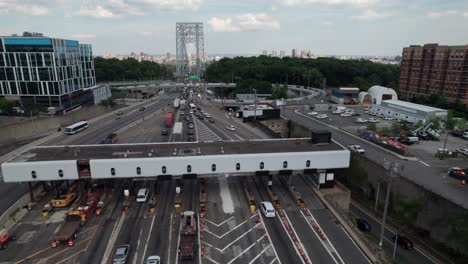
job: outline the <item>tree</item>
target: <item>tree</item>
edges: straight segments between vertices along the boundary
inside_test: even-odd
[[[105,59],[101,57],[94,58],[95,67],[96,81],[99,82],[133,80],[155,80],[155,79],[172,77],[172,71],[174,71],[173,67],[170,68],[154,62],[146,61],[139,62],[132,58],[123,60],[113,59]]]
[[[323,88],[323,80],[324,78],[320,71],[315,68],[313,68],[304,72],[302,75],[304,85],[309,86],[311,86],[317,88]]]
[[[369,123],[367,126],[367,130],[372,131],[376,131],[377,129],[377,127],[375,123]]]
[[[0,112],[5,113],[12,113],[13,111],[13,107],[17,106],[16,105],[16,102],[11,100],[8,100],[4,98],[0,98]]]
[[[420,127],[424,126],[424,125],[423,121],[419,120],[416,124],[416,126],[415,124],[416,128],[420,128]]]
[[[433,118],[428,121],[431,123],[432,123],[432,128],[437,130],[438,128],[439,130],[441,123],[440,125],[440,120],[437,118]]]
[[[273,100],[276,99],[286,99],[288,98],[287,91],[288,89],[286,84],[283,85],[275,84],[272,89],[272,96],[269,98]]]

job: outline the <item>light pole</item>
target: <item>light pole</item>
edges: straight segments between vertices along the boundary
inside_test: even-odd
[[[449,133],[449,131],[447,128],[446,133],[447,133],[445,139],[444,143],[444,147],[443,147],[441,155],[440,160],[444,160],[443,159],[446,154],[446,150],[445,152],[448,137]]]
[[[256,122],[257,103],[257,90],[252,88],[252,90],[253,90],[255,94],[254,103],[254,119]]]

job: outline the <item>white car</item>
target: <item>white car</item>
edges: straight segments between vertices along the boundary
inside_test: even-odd
[[[368,120],[361,118],[357,118],[356,121],[356,123],[367,123],[368,121]]]
[[[158,256],[149,256],[145,262],[145,264],[160,264],[161,262],[160,257]]]
[[[458,148],[455,150],[459,153],[463,154],[464,155],[468,155],[468,149],[464,148]]]
[[[314,116],[318,115],[318,113],[314,111],[312,112],[307,113],[307,115]]]
[[[181,110],[180,115],[184,115],[185,114],[183,110],[182,112]]]
[[[270,218],[274,218],[275,216],[275,210],[271,202],[267,202],[263,201],[265,202],[261,202],[261,210],[265,217]]]
[[[317,115],[317,118],[320,119],[325,119],[329,117],[325,114],[320,114],[322,115]]]
[[[370,118],[369,117],[368,122],[373,123],[377,123],[380,121],[378,119],[374,118]]]
[[[149,189],[147,188],[141,188],[143,189],[139,189],[138,194],[137,192],[136,202],[146,202],[149,192]]]
[[[353,144],[349,144],[351,145],[348,145],[348,149],[349,149],[353,152],[361,154],[365,154],[365,151],[361,146]]]
[[[189,114],[193,114],[193,111],[191,110],[190,109]]]
[[[331,114],[341,114],[344,112],[340,110],[335,110],[331,112],[333,113]]]
[[[352,113],[346,112],[347,113],[343,113],[339,116],[345,117],[349,117],[352,116]]]
[[[386,116],[382,118],[385,120],[393,120],[393,118],[389,116]]]
[[[230,131],[235,131],[236,130],[235,126],[231,125],[230,125],[225,128]]]

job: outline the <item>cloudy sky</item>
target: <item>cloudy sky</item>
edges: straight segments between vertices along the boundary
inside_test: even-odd
[[[463,0],[82,0],[0,0],[0,35],[8,35],[25,31],[41,32],[52,37],[77,39],[81,42],[93,44],[94,54],[141,52],[154,54],[175,53],[175,22],[204,22],[205,48],[208,54],[220,53],[227,54],[257,54],[264,50],[286,50],[286,54],[290,54],[292,48],[305,49],[320,54],[371,55],[399,55],[403,46],[414,44],[435,43],[452,45],[461,44],[468,44],[468,0]]]

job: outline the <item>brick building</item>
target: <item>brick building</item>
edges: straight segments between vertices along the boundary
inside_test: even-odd
[[[468,45],[460,46],[450,46],[434,44],[426,44],[423,46],[415,45],[403,48],[402,60],[400,70],[400,94],[404,97],[409,98],[434,94],[445,96],[451,102],[455,101],[458,97],[465,105],[468,105]]]

